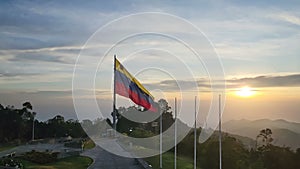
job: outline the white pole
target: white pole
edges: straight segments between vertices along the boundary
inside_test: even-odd
[[[221,95],[219,95],[219,168],[222,169],[222,142],[221,144],[222,138],[221,123]]]
[[[196,109],[197,96],[195,96],[195,110],[194,121],[195,119],[194,124],[194,169],[196,169],[197,165],[196,160],[197,162],[197,153],[196,155],[197,151],[196,149],[198,148],[196,146],[197,142],[196,141],[197,137],[196,139],[197,134],[196,127],[196,121],[197,107]]]
[[[163,167],[162,162],[162,131],[163,127],[162,129],[163,121],[162,119],[163,113],[162,107],[161,109],[160,122],[160,169],[162,169],[162,165]]]
[[[33,115],[33,120],[32,133],[32,141],[34,141],[34,131],[35,133],[34,128],[35,128],[34,123],[35,119],[35,115]]]
[[[175,96],[175,119],[174,123],[175,127],[174,125],[175,128],[174,133],[175,131],[174,145],[175,149],[174,150],[174,169],[177,169],[177,99]]]
[[[114,133],[114,137],[116,137],[116,86],[115,88],[116,82],[116,74],[115,76],[116,68],[116,55],[114,55],[114,81],[113,96],[113,125]]]

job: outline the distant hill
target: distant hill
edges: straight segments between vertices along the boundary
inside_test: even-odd
[[[253,121],[243,119],[241,120],[232,120],[225,123],[224,123],[222,127],[224,132],[227,132],[232,134],[250,138],[254,140],[255,140],[257,135],[258,135],[260,130],[265,128],[269,128],[271,129],[273,133],[272,135],[274,139],[273,145],[292,147],[290,148],[294,149],[294,150],[300,147],[300,123],[290,122],[281,119],[277,120],[262,119]]]
[[[250,150],[251,148],[255,148],[255,145],[256,143],[254,139],[247,137],[234,134],[232,134],[228,133],[228,135],[237,139],[241,141],[245,147],[246,149]]]

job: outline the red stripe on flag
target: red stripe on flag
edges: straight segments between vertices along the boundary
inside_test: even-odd
[[[116,81],[115,83],[116,87],[116,93],[122,96],[129,98],[135,103],[141,106],[142,106],[147,109],[154,112],[157,112],[157,109],[153,106],[148,101],[144,99],[139,97],[139,96],[136,92],[129,89],[124,84],[120,82]]]

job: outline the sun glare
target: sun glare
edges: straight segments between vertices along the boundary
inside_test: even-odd
[[[253,96],[256,92],[251,88],[247,86],[246,86],[242,88],[240,88],[237,92],[236,90],[236,95],[242,97],[248,97]]]

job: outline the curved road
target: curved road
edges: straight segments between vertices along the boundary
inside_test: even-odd
[[[133,158],[127,158],[119,156],[116,155],[108,152],[98,146],[96,146],[96,147],[90,150],[86,150],[86,151],[82,153],[82,155],[90,157],[94,160],[94,163],[87,169],[143,169],[143,167],[139,164],[137,160]]]

